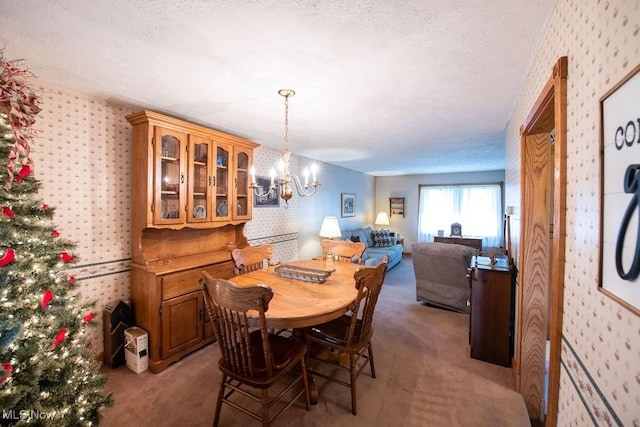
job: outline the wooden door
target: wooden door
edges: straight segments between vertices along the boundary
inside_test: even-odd
[[[514,361],[513,365],[516,390],[522,394],[531,419],[544,419],[543,390],[545,363],[545,350],[547,335],[550,342],[549,378],[546,425],[556,425],[557,418],[560,371],[566,228],[566,140],[567,118],[566,98],[567,86],[567,57],[562,57],[554,65],[552,75],[548,80],[521,128],[521,215],[519,264],[520,276],[517,294],[517,323]],[[551,148],[550,133],[555,130],[555,146]],[[552,241],[547,238],[552,229]],[[550,300],[551,310],[546,310]],[[553,223],[548,223],[552,215]]]
[[[232,148],[229,144],[226,144],[216,141],[215,154],[216,152],[215,165],[215,177],[214,181],[215,187],[215,210],[212,217],[215,221],[229,221],[231,218],[231,214],[232,178],[232,170],[231,165],[233,161]]]
[[[213,169],[212,165],[215,161],[213,158],[213,140],[197,135],[190,134],[188,149],[189,154],[188,161],[188,173],[187,212],[186,219],[188,223],[210,222],[212,217],[213,195]]]
[[[154,167],[153,182],[154,193],[153,216],[154,224],[161,225],[181,224],[185,222],[186,186],[186,167],[187,163],[186,154],[187,134],[159,126],[154,126]]]
[[[200,291],[194,291],[162,302],[162,337],[161,358],[163,359],[180,352],[198,343],[203,340],[204,320],[204,314],[202,297]]]
[[[233,220],[247,220],[251,219],[252,211],[252,193],[249,188],[250,178],[249,169],[252,163],[252,151],[246,148],[234,147],[233,180]]]

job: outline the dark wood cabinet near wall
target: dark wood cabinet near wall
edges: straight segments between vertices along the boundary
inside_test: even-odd
[[[504,366],[510,366],[513,353],[514,312],[513,308],[514,302],[515,286],[513,270],[508,264],[506,259],[499,259],[495,265],[489,265],[488,258],[478,257],[487,264],[479,263],[475,269],[471,286],[470,339],[471,357],[477,359]]]

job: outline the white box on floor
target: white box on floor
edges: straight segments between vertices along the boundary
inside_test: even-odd
[[[136,327],[126,328],[124,332],[125,340],[125,356],[126,366],[136,373],[142,372],[148,369],[148,336],[147,332],[140,328]]]

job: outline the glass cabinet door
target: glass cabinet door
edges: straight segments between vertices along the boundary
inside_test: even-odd
[[[156,161],[155,166],[154,187],[155,191],[154,204],[154,223],[161,224],[175,224],[184,222],[185,191],[185,159],[183,155],[185,151],[186,134],[159,127],[155,128],[154,148]]]
[[[229,188],[230,172],[229,168],[231,157],[231,146],[221,145],[216,146],[215,185],[215,220],[228,220],[231,216],[231,210],[229,205],[230,201],[230,186]]]
[[[210,220],[211,216],[211,204],[213,183],[212,166],[212,158],[211,154],[213,144],[211,140],[206,139],[193,135],[189,135],[189,173],[187,222],[205,222]]]
[[[252,201],[251,194],[249,190],[250,179],[249,172],[252,158],[251,151],[236,147],[234,152],[235,156],[234,201],[234,219],[245,219],[250,218],[252,210]]]

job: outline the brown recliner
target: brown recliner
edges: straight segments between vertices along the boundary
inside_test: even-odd
[[[470,283],[470,268],[474,252],[473,248],[457,244],[416,242],[412,244],[412,259],[415,271],[417,300],[426,302],[433,305],[465,313],[469,313]]]

